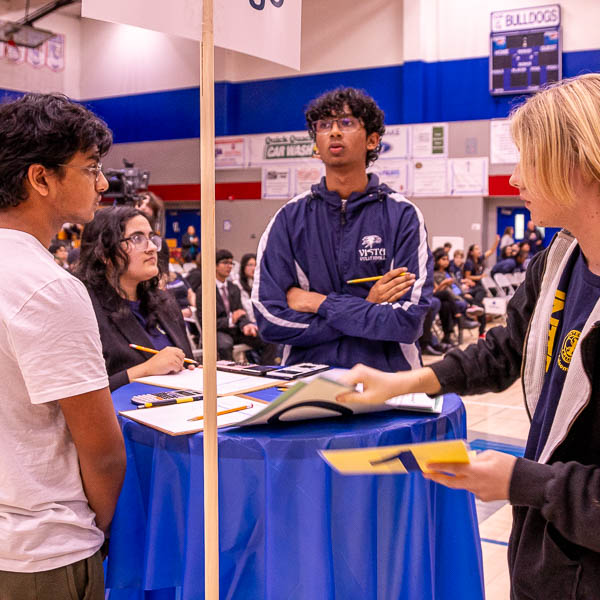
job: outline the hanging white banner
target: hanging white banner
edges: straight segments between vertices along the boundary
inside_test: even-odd
[[[296,69],[300,68],[301,14],[302,0],[214,0],[214,37],[215,45],[282,64]],[[191,39],[202,40],[202,0],[196,0],[115,0],[82,0],[82,17],[135,26]]]

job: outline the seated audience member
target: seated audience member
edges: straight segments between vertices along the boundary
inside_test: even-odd
[[[474,317],[482,315],[483,311],[480,307],[470,306],[466,299],[462,296],[462,291],[457,285],[455,280],[448,272],[449,259],[442,247],[434,251],[434,294],[441,302],[440,318],[444,332],[443,343],[451,343],[451,334],[457,323],[461,329],[479,327],[478,322],[471,320],[468,316]]]
[[[195,306],[196,302],[195,294],[186,280],[181,274],[174,271],[169,271],[167,281],[164,288],[171,293],[182,311],[183,316],[187,317],[191,316],[190,306]]]
[[[54,240],[51,244],[49,248],[49,252],[53,255],[54,259],[57,264],[65,269],[68,269],[68,262],[67,262],[69,250],[68,249],[68,245],[65,241]]]
[[[491,270],[491,276],[493,277],[496,273],[509,274],[524,271],[523,262],[528,258],[528,254],[520,251],[517,255],[497,262]]]
[[[177,372],[183,370],[185,357],[193,358],[181,312],[170,294],[158,288],[160,272],[157,255],[163,240],[154,232],[147,216],[133,207],[114,207],[100,210],[83,232],[80,258],[76,273],[88,289],[97,318],[111,391],[139,377]],[[160,351],[153,355],[131,348],[130,343]]]
[[[513,244],[505,246],[501,249],[500,254],[500,260],[502,260],[516,256],[520,252],[520,247],[518,243],[513,243]]]
[[[67,265],[69,270],[73,272],[75,270],[80,254],[80,248],[79,247],[75,248],[71,248],[68,252],[67,259]]]
[[[505,228],[503,235],[500,240],[499,246],[501,250],[508,246],[512,246],[515,242],[514,237],[514,229],[511,225]]]
[[[185,277],[186,281],[192,290],[196,292],[197,288],[201,286],[202,280],[201,259],[201,255],[202,254],[198,253],[195,258],[195,268],[191,270],[187,273]]]
[[[451,242],[448,241],[443,244],[443,250],[444,250],[446,254],[450,255],[450,253],[452,246]]]
[[[256,320],[254,314],[254,310],[251,299],[252,288],[254,277],[254,273],[256,266],[256,254],[249,253],[243,255],[240,263],[239,274],[236,284],[240,290],[242,306],[251,322],[256,323]]]
[[[482,255],[480,246],[477,244],[472,244],[469,248],[466,261],[465,260],[464,272],[465,278],[473,281],[477,284],[480,284],[485,266],[485,260],[495,252],[498,245],[500,237],[497,234],[495,242],[490,249],[489,249]]]
[[[432,330],[432,325],[440,311],[442,304],[439,298],[432,296],[431,304],[423,324],[423,334],[418,340],[422,355],[440,356],[447,350],[451,348],[451,344],[444,343],[438,340]]]
[[[251,322],[242,306],[239,288],[228,279],[233,266],[233,255],[227,250],[218,250],[216,254],[216,300],[217,322],[217,347],[219,360],[233,360],[233,345],[241,343],[246,344],[259,353],[261,364],[270,365],[274,364],[276,347],[263,341],[259,336],[257,325]],[[198,287],[197,296],[197,312],[200,323],[202,316],[202,304],[201,299],[202,289]]]

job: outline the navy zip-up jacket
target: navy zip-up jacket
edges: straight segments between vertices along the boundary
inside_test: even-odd
[[[284,365],[307,361],[349,368],[359,362],[387,371],[409,370],[421,365],[417,341],[422,332],[422,324],[430,304],[433,286],[433,263],[422,215],[416,206],[378,180],[372,173],[364,193],[352,193],[344,204],[338,193],[327,190],[324,178],[307,192],[292,199],[275,214],[260,240],[252,297],[261,337],[267,341],[285,344]],[[346,280],[381,275],[401,265],[417,276],[414,286],[395,303],[376,304],[365,300],[373,283],[347,284]],[[299,312],[288,308],[286,291],[293,286],[327,295],[316,314]]]

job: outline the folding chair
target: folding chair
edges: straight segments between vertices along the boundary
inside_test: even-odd
[[[505,274],[503,273],[496,273],[493,277],[495,282],[508,298],[511,298],[513,295],[515,290]]]

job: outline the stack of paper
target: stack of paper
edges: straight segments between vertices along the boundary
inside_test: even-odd
[[[135,421],[171,435],[178,435],[196,433],[203,430],[204,420],[197,420],[203,415],[204,401],[197,401],[181,404],[174,404],[160,407],[120,411],[120,414]],[[218,397],[217,406],[217,427],[224,427],[236,424],[258,413],[264,408],[265,404],[234,396]]]
[[[258,376],[252,376],[244,374],[217,371],[217,395],[221,396],[244,393],[281,385],[279,380]],[[185,369],[175,374],[143,377],[135,380],[137,382],[174,389],[188,389],[203,393],[203,369],[201,367],[191,370]]]

